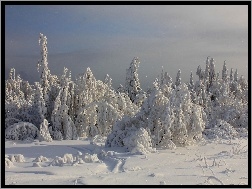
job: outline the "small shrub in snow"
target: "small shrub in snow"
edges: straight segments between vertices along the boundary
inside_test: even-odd
[[[38,157],[34,160],[32,161],[35,162],[44,162],[49,161],[46,157],[40,156]]]
[[[69,163],[69,164],[73,163],[74,159],[73,160],[73,155],[71,154],[64,154],[63,158],[65,163]]]
[[[15,161],[16,163],[16,160],[15,155],[11,155],[10,157],[9,155],[9,160],[14,163]]]
[[[15,158],[16,162],[20,163],[25,162],[25,159],[23,155],[22,154],[18,154],[14,156],[16,157]]]
[[[64,162],[65,164],[64,158],[63,158],[56,156],[54,160],[48,165],[51,166],[63,166]]]
[[[12,125],[5,130],[5,137],[6,139],[17,140],[24,140],[28,138],[32,138],[33,139],[37,138],[39,131],[37,127],[31,123],[27,122],[19,122]]]
[[[203,133],[208,139],[219,139],[217,138],[226,139],[232,139],[238,137],[239,137],[239,133],[237,132],[235,128],[225,121],[223,120],[218,119],[216,124],[215,127],[209,129],[205,129]]]
[[[5,159],[5,167],[9,168],[14,167],[13,163],[10,159],[6,158]]]
[[[100,162],[100,161],[97,156],[97,154],[94,154],[92,155],[88,153],[86,153],[85,155],[84,153],[82,160],[83,158],[83,161],[87,163],[91,163]]]

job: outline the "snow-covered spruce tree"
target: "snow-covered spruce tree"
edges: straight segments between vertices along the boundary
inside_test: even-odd
[[[69,88],[71,81],[70,73],[68,77],[67,75],[68,69],[64,67],[64,71],[60,81],[61,88],[59,93],[56,99],[53,112],[52,113],[52,119],[51,117],[52,122],[52,126],[51,133],[53,136],[55,140],[59,140],[63,139],[68,140],[76,139],[77,138],[77,134],[75,126],[69,114],[69,107],[73,101],[72,99],[71,90],[69,92]]]
[[[188,89],[186,85],[187,84],[181,84],[180,86],[174,89],[172,96],[170,100],[170,105],[172,109],[174,117],[174,120],[172,124],[171,130],[172,136],[172,140],[176,145],[183,146],[187,145],[194,141],[195,139],[199,139],[201,138],[201,134],[205,127],[206,121],[206,117],[202,107],[199,106],[192,103],[189,90]]]
[[[41,124],[40,123],[39,134],[39,140],[42,141],[51,142],[52,140],[51,136],[50,135],[48,126],[48,122],[45,118]]]
[[[15,70],[13,67],[10,72],[9,77],[10,78],[5,81],[5,128],[6,128],[11,125],[18,122],[32,122],[32,115],[29,114],[33,101],[34,91],[27,81],[22,80],[20,76],[15,74]]]
[[[176,77],[175,85],[178,86],[181,84],[181,71],[179,68],[179,70]]]
[[[45,101],[45,106],[47,110],[46,109],[45,117],[49,122],[50,124],[51,120],[51,115],[54,108],[54,102],[59,92],[60,88],[59,84],[59,80],[57,76],[55,75],[51,75],[48,65],[48,58],[47,60],[48,55],[47,42],[47,37],[41,33],[40,32],[39,40],[39,44],[41,48],[41,60],[39,60],[38,65],[38,72],[40,72],[40,81],[39,81],[42,88],[42,94]]]
[[[207,91],[209,91],[209,87],[210,73],[210,62],[209,57],[207,57],[206,64],[206,66],[204,76],[204,84]]]
[[[45,102],[43,96],[43,91],[41,85],[37,82],[35,82],[35,92],[32,106],[30,110],[29,114],[32,115],[32,119],[31,123],[33,123],[38,129],[41,123],[42,123],[45,118],[46,109],[45,104]]]
[[[135,99],[137,94],[141,91],[140,84],[138,76],[138,69],[140,62],[138,58],[139,57],[134,57],[134,58],[131,63],[129,68],[126,71],[126,78],[125,87],[125,91],[128,95],[130,98],[133,103]]]
[[[75,93],[75,99],[76,117],[81,112],[84,107],[96,100],[97,102],[101,96],[104,96],[105,90],[103,83],[103,82],[97,82],[90,68],[88,67],[85,73],[79,75],[76,80]],[[96,90],[99,89],[99,92]]]
[[[224,63],[222,71],[222,80],[225,82],[229,81],[228,80],[228,70],[226,65],[226,61],[224,61]]]
[[[209,88],[209,93],[203,87],[201,90],[201,96],[198,92],[198,101],[194,103],[201,105],[204,109],[209,121],[208,127],[210,128],[216,126],[216,120],[219,119],[223,120],[235,127],[247,127],[247,112],[246,87],[242,89],[241,85],[239,83],[237,78],[238,72],[236,71],[233,77],[232,71],[229,78],[228,75],[226,61],[223,66],[222,74],[222,78],[218,78],[218,74],[212,79],[212,82]],[[239,116],[244,115],[246,116]],[[246,84],[246,79],[245,82]]]
[[[199,80],[203,80],[204,78],[204,71],[201,69],[200,64],[197,69],[196,75],[198,75],[199,79]]]
[[[50,75],[50,71],[48,67],[48,62],[47,57],[48,53],[47,48],[47,37],[40,33],[39,40],[39,44],[41,47],[41,59],[38,64],[38,70],[39,72],[39,67],[41,67],[40,83],[42,90],[42,94],[46,104],[46,107],[50,106],[49,105],[49,89],[50,85],[49,81]],[[46,119],[48,116],[46,111],[46,113]]]
[[[19,117],[19,110],[23,103],[22,104],[22,100],[24,96],[20,89],[18,82],[15,78],[15,69],[13,68],[10,70],[9,79],[5,81],[5,129],[13,124],[18,122],[21,121]]]
[[[216,79],[215,68],[214,60],[212,57],[210,61],[210,64],[209,68],[210,66],[209,79],[209,87],[211,91],[211,88],[213,84],[213,83]]]

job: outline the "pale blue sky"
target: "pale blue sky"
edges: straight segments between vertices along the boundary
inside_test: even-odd
[[[139,76],[142,87],[151,86],[155,78],[161,73],[162,67],[175,79],[177,71],[181,69],[183,82],[188,82],[191,70],[195,73],[199,64],[204,68],[207,55],[213,57],[216,61],[216,71],[221,71],[224,60],[227,60],[227,68],[238,68],[239,75],[244,75],[247,79],[248,75],[248,7],[244,5],[200,5],[179,6],[171,5],[125,5],[121,6],[103,5],[72,5],[64,6],[45,5],[39,6],[14,5],[6,6],[5,45],[5,61],[6,71],[13,67],[20,73],[21,77],[32,82],[39,80],[36,68],[37,62],[40,57],[40,48],[38,44],[39,33],[46,35],[48,40],[48,62],[52,74],[62,74],[64,66],[72,71],[73,80],[76,75],[84,72],[89,66],[97,79],[103,80],[106,74],[111,75],[114,88],[124,83],[126,70],[134,56],[138,56],[140,60]]]

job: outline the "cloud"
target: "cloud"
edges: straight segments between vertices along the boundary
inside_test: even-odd
[[[91,68],[96,78],[103,79],[107,73],[113,78],[114,87],[118,87],[119,83],[124,84],[126,70],[134,56],[139,56],[141,62],[139,70],[140,81],[144,87],[151,85],[154,80],[161,72],[162,66],[174,79],[179,68],[182,72],[182,78],[185,82],[189,80],[190,71],[195,72],[198,65],[205,66],[205,60],[208,55],[216,59],[216,70],[221,71],[224,60],[227,60],[228,68],[236,68],[239,61],[239,66],[238,71],[247,77],[248,37],[248,11],[247,6],[220,5],[216,6],[186,6],[180,5],[154,6],[96,6],[40,6],[36,11],[44,13],[43,18],[36,14],[32,21],[33,25],[29,26],[29,34],[26,34],[27,29],[20,25],[13,27],[16,31],[12,30],[6,36],[6,64],[16,67],[21,71],[25,69],[23,65],[34,65],[34,72],[36,71],[35,66],[40,57],[38,41],[39,32],[44,32],[48,39],[49,65],[52,73],[61,74],[64,66],[70,69],[73,76],[85,71],[88,66]],[[27,16],[22,19],[26,23]],[[11,30],[7,26],[7,31]],[[16,19],[13,16],[12,21]],[[32,16],[30,12],[28,16]],[[38,31],[42,28],[43,31]]]

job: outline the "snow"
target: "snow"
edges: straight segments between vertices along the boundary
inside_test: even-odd
[[[5,145],[6,154],[5,163],[5,184],[26,185],[127,185],[207,185],[211,184],[218,185],[223,184],[227,185],[234,184],[248,184],[248,138],[235,138],[228,140],[219,138],[214,140],[206,139],[197,144],[185,147],[180,147],[170,150],[157,149],[155,153],[141,154],[133,154],[120,147],[113,147],[107,148],[102,140],[91,144],[89,140],[81,138],[78,140],[67,140],[47,142],[35,140],[29,143],[20,141],[12,141],[6,140]],[[18,157],[19,161],[10,161],[11,156]]]

